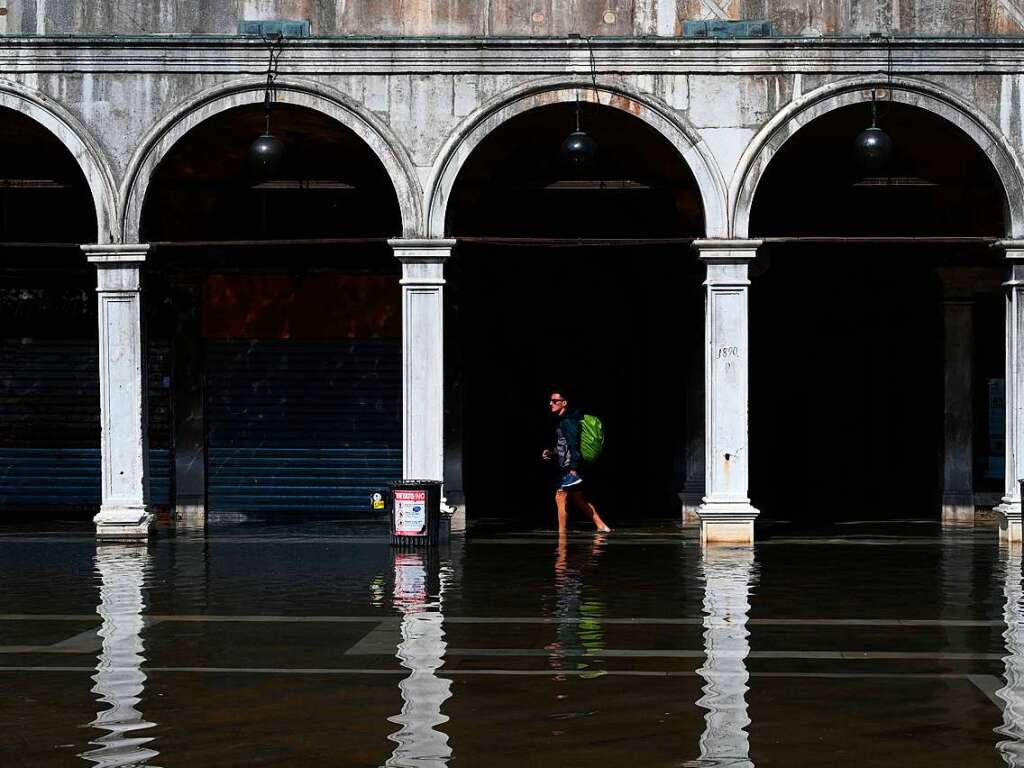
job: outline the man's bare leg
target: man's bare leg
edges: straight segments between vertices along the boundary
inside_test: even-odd
[[[573,493],[574,501],[581,511],[588,515],[598,531],[603,532],[611,532],[610,527],[602,520],[593,504],[587,500],[582,490],[578,490]]]
[[[567,522],[568,512],[567,508],[568,502],[568,492],[564,489],[558,489],[555,493],[555,499],[557,511],[558,530],[560,534],[564,534],[567,529]]]

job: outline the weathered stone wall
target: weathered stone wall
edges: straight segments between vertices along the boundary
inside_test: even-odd
[[[79,0],[3,0],[0,32],[31,34],[201,34],[232,35],[241,19],[309,19],[314,36],[563,36],[574,33],[586,36],[680,36],[684,20],[729,19],[768,19],[780,35],[865,35],[872,32],[903,35],[988,35],[1020,32],[1024,18],[1023,0],[769,0],[234,0],[100,0],[86,3]]]
[[[772,44],[656,41],[608,41],[594,44],[599,94],[590,87],[590,58],[585,42],[509,41],[500,44],[406,40],[371,43],[311,41],[290,43],[280,61],[280,100],[324,110],[358,131],[390,170],[403,206],[405,236],[442,236],[436,210],[443,209],[446,179],[471,150],[476,139],[520,109],[579,95],[632,113],[669,135],[691,166],[703,165],[705,210],[716,196],[721,209],[717,232],[709,221],[709,236],[733,235],[733,211],[743,194],[744,174],[761,170],[776,145],[819,111],[801,111],[806,101],[824,97],[860,101],[873,85],[886,86],[890,51],[887,44],[867,41],[804,41]],[[0,53],[0,103],[35,116],[55,115],[47,125],[81,158],[97,199],[108,198],[101,229],[104,238],[131,241],[146,181],[171,141],[217,109],[261,100],[266,52],[261,43],[234,41],[9,40]],[[943,41],[908,43],[892,48],[893,80],[905,102],[939,110],[979,142],[1003,173],[1018,225],[1024,226],[1024,193],[1018,180],[1024,134],[1024,61],[1024,45],[1013,41]],[[761,161],[752,161],[760,146],[770,146]]]

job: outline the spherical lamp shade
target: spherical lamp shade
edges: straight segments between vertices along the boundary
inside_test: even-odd
[[[861,132],[856,138],[854,144],[854,153],[859,165],[868,170],[880,170],[888,163],[892,150],[892,141],[888,134],[880,128],[872,126]]]
[[[274,178],[280,170],[285,152],[284,144],[278,139],[269,133],[265,133],[257,138],[250,146],[248,153],[248,163],[251,174],[258,180],[268,180]]]
[[[581,130],[575,130],[562,143],[560,151],[563,162],[573,170],[581,171],[591,166],[596,159],[598,147],[595,141],[587,134]]]

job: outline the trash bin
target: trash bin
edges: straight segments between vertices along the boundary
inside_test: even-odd
[[[392,489],[391,520],[391,545],[404,548],[426,546],[435,546],[439,543],[441,482],[428,480],[404,480],[393,484]]]

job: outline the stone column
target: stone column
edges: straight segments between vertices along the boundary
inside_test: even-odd
[[[1021,465],[1024,460],[1024,240],[1011,240],[998,243],[1004,249],[1010,268],[1009,280],[1005,283],[1006,331],[1005,339],[1006,349],[1006,450],[1004,496],[1000,505],[996,507],[1000,525],[1000,540],[1004,542],[1021,542],[1021,498],[1019,481],[1024,475],[1024,469]]]
[[[940,270],[944,292],[943,308],[944,328],[944,432],[942,518],[944,522],[973,521],[975,512],[973,478],[973,427],[974,302],[969,281],[971,274],[952,274],[952,270]]]
[[[134,244],[129,245],[94,245],[82,246],[88,258],[97,267],[101,420],[102,505],[99,513],[94,519],[99,537],[126,538],[145,538],[154,519],[148,509],[149,491],[145,356],[141,286],[141,272],[149,245]]]
[[[718,542],[753,544],[754,520],[759,513],[750,503],[748,496],[749,459],[748,436],[748,391],[749,341],[748,318],[749,268],[761,240],[701,240],[694,243],[707,270],[705,308],[705,478],[706,494],[699,512],[702,544]]]
[[[403,357],[403,475],[405,479],[443,480],[444,460],[444,402],[443,267],[456,241],[444,239],[396,239],[389,241],[402,265]]]

